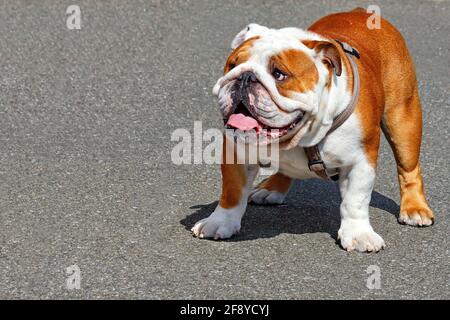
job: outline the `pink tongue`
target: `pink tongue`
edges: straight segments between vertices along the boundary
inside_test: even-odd
[[[256,128],[256,132],[259,132],[262,128],[258,122],[253,118],[245,115],[241,113],[237,114],[232,114],[228,120],[227,125],[234,127],[243,131],[248,131]]]

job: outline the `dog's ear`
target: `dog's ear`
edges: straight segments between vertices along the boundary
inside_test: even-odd
[[[321,55],[323,62],[329,64],[333,69],[336,75],[336,76],[340,76],[342,72],[342,67],[341,56],[336,44],[332,42],[326,41],[303,41],[303,44],[310,48],[315,50],[317,54]]]
[[[261,35],[265,32],[269,30],[268,28],[254,23],[252,23],[248,25],[237,34],[233,40],[231,44],[231,49],[233,50],[240,46],[241,44],[250,38]]]

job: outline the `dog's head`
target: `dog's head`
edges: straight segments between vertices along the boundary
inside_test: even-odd
[[[312,144],[320,129],[331,125],[334,110],[328,110],[324,97],[329,95],[332,84],[342,74],[342,62],[336,42],[324,39],[312,33],[295,28],[273,29],[254,24],[250,24],[235,36],[231,46],[233,50],[226,62],[223,76],[217,82],[212,92],[218,96],[220,107],[226,126],[244,131],[255,130],[258,135],[264,136],[266,143],[288,140],[298,133],[300,128],[308,126],[308,130],[302,130],[309,133],[306,144]]]

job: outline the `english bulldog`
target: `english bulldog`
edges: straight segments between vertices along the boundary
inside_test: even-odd
[[[283,203],[294,179],[323,178],[337,177],[342,201],[340,207],[341,222],[337,237],[343,249],[365,252],[377,252],[385,247],[385,241],[373,229],[369,220],[369,205],[376,175],[381,130],[389,142],[396,160],[401,199],[398,222],[412,226],[429,226],[433,224],[434,217],[425,197],[419,158],[422,130],[422,114],[414,65],[402,35],[392,24],[382,18],[380,29],[368,29],[367,22],[371,15],[359,8],[352,11],[333,14],[323,17],[306,30],[295,28],[272,29],[252,23],[237,34],[231,44],[232,51],[225,64],[223,77],[218,80],[212,92],[217,96],[226,127],[242,132],[252,130],[268,144],[279,142],[278,171],[254,188],[253,183],[259,169],[258,164],[223,163],[221,167],[222,177],[222,193],[217,208],[210,216],[197,222],[191,230],[198,238],[226,239],[238,232],[248,203],[266,205]],[[223,152],[236,160],[235,140],[225,138]]]

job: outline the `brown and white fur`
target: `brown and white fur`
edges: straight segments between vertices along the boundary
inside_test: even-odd
[[[395,155],[401,196],[399,223],[415,226],[429,226],[434,222],[433,214],[425,198],[419,158],[422,131],[422,115],[414,66],[402,35],[387,21],[382,18],[381,29],[368,30],[366,23],[369,15],[360,8],[349,12],[332,14],[317,21],[306,31],[297,28],[271,29],[254,24],[249,25],[236,36],[232,43],[233,51],[227,60],[223,77],[219,79],[213,91],[218,97],[224,118],[230,116],[230,88],[244,72],[251,72],[256,75],[260,90],[254,89],[254,95],[263,90],[271,99],[262,114],[257,107],[252,113],[259,123],[276,128],[284,126],[300,115],[301,120],[296,126],[296,134],[280,142],[288,147],[279,152],[279,171],[253,189],[253,183],[259,169],[257,165],[234,164],[222,164],[222,194],[218,206],[210,216],[197,222],[192,229],[194,235],[201,238],[226,239],[239,231],[242,217],[249,202],[260,204],[278,204],[283,202],[293,179],[318,178],[309,170],[303,147],[318,144],[327,169],[340,171],[339,185],[342,201],[340,206],[341,222],[337,237],[345,250],[372,251],[376,252],[385,247],[384,239],[373,230],[369,220],[369,205],[374,185],[381,130],[385,134]],[[355,111],[339,128],[329,135],[325,136],[334,118],[345,109],[352,96],[353,76],[348,58],[334,39],[341,40],[356,48],[361,56],[357,63],[361,80],[360,94]],[[225,139],[224,154],[236,152],[232,141]],[[273,80],[273,66],[282,70],[288,76]],[[272,116],[265,118],[268,112]]]

